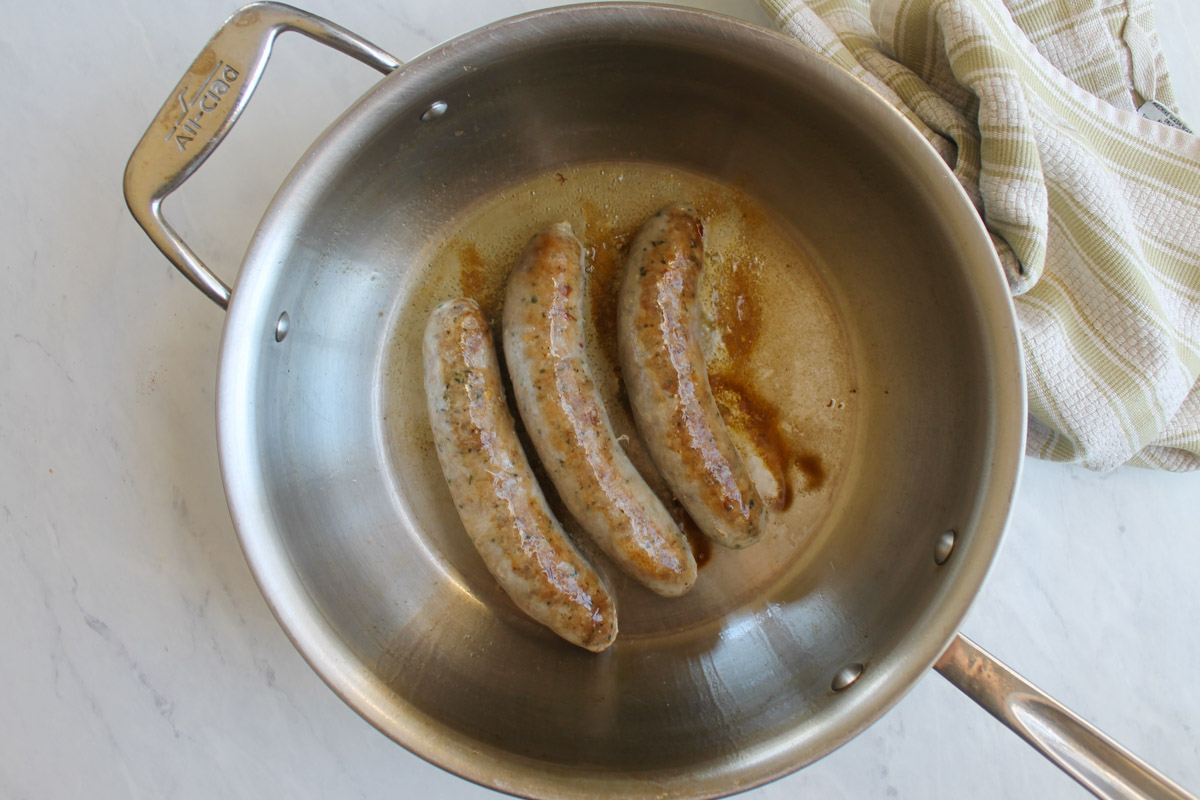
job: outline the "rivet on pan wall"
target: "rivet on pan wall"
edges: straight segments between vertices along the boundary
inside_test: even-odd
[[[831,686],[832,690],[836,692],[840,692],[846,689],[857,681],[865,669],[865,665],[861,663],[851,663],[838,670],[833,679]]]
[[[420,118],[424,123],[438,118],[445,114],[448,109],[447,103],[443,101],[436,101],[429,106],[422,114]]]
[[[939,566],[945,564],[951,555],[956,543],[957,533],[952,529],[946,531],[939,535],[935,544],[934,556],[935,562]]]
[[[288,333],[290,325],[290,320],[286,311],[280,314],[275,327],[275,338],[277,342],[282,342]]]

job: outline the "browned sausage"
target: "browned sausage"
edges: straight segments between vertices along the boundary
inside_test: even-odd
[[[704,260],[704,226],[698,214],[686,204],[675,204],[665,207],[643,225],[631,245],[618,300],[618,338],[621,367],[636,424],[660,473],[703,533],[726,547],[741,548],[760,540],[767,525],[767,511],[725,428],[710,386],[700,341],[700,310],[697,291]]]
[[[519,442],[505,400],[491,334],[482,312],[473,300],[461,299],[444,303],[431,312],[423,343],[426,399],[438,457],[462,523],[490,572],[520,609],[568,641],[598,653],[612,644],[618,632],[615,604],[607,585],[570,542],[549,508]]]
[[[678,596],[690,589],[696,578],[697,566],[687,542],[665,507],[637,471],[618,442],[586,361],[584,324],[585,274],[582,247],[567,223],[557,223],[534,235],[509,277],[503,312],[503,346],[516,402],[531,441],[568,510],[596,542],[625,572],[660,595]]]

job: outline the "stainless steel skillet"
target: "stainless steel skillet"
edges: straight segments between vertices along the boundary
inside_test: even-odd
[[[1002,539],[1023,450],[1024,390],[1010,300],[985,232],[951,174],[916,132],[880,98],[794,43],[756,27],[696,11],[621,3],[553,9],[486,27],[434,49],[406,65],[331,23],[278,4],[251,5],[230,18],[190,68],[130,159],[124,191],[133,214],[164,253],[228,314],[222,343],[218,411],[222,471],[234,523],[261,590],[299,651],[340,696],[379,729],[416,753],[468,779],[526,796],[704,797],[744,790],[809,764],[872,724],[933,665],[1101,796],[1185,796],[1180,790],[1029,687],[955,633]],[[384,368],[398,329],[422,302],[421,264],[463,210],[534,174],[565,164],[609,160],[671,165],[744,187],[819,251],[849,336],[861,399],[851,454],[813,546],[767,571],[740,569],[734,560],[669,610],[633,593],[622,601],[646,622],[605,656],[595,657],[559,645],[513,613],[466,548],[431,453],[387,434]],[[264,217],[231,292],[162,219],[161,201],[205,159],[247,102],[278,32],[300,31],[391,74],[341,117],[299,162]],[[413,404],[396,412],[417,428],[424,412]]]

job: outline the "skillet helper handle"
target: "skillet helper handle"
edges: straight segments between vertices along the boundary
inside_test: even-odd
[[[135,219],[162,253],[198,288],[224,310],[231,296],[230,287],[209,269],[164,219],[161,209],[162,201],[194,172],[224,139],[250,98],[264,70],[276,36],[285,31],[296,31],[354,58],[386,74],[400,67],[400,62],[376,46],[330,21],[281,3],[264,2],[247,5],[228,18],[185,73],[134,150],[125,170],[124,187],[126,202]]]
[[[948,680],[1095,795],[1106,800],[1120,798],[1192,800],[1196,798],[1031,684],[964,636],[958,635],[935,664],[935,669]]]

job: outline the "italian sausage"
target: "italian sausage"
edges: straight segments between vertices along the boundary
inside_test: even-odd
[[[425,392],[437,455],[464,528],[493,576],[521,610],[569,642],[598,653],[613,643],[618,631],[615,603],[607,585],[572,544],[550,510],[520,444],[504,396],[497,359],[489,327],[476,302],[460,298],[439,305],[427,322],[423,343]]]
[[[618,297],[618,345],[622,374],[629,395],[634,421],[659,472],[702,532],[716,542],[730,548],[744,548],[760,539],[767,525],[767,511],[726,430],[710,386],[700,341],[700,310],[697,291],[704,260],[704,225],[698,214],[686,204],[675,204],[665,207],[645,223],[632,241]]]
[[[678,596],[692,588],[698,568],[687,541],[663,504],[642,478],[618,442],[586,361],[584,324],[585,276],[583,249],[567,223],[554,224],[533,236],[509,277],[503,311],[503,345],[516,403],[534,448],[568,510],[590,536],[626,573],[662,596]]]

